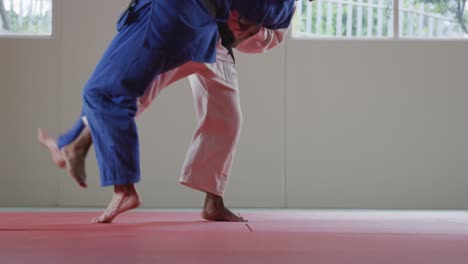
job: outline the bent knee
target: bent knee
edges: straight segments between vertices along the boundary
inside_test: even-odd
[[[89,87],[85,87],[85,89],[83,89],[82,95],[83,103],[85,107],[89,107],[93,108],[103,102],[102,97],[103,99],[102,93],[98,92],[100,91],[95,89],[90,89]]]
[[[228,115],[221,118],[211,119],[207,119],[206,122],[213,132],[222,133],[224,136],[229,137],[238,137],[236,136],[240,133],[242,126],[242,115],[240,112],[236,112]]]

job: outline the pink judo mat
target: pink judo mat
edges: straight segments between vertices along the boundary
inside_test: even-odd
[[[196,212],[129,212],[118,217],[113,224],[92,224],[88,222],[97,212],[0,212],[0,264],[29,263],[42,264],[56,263],[73,264],[106,263],[119,264],[150,263],[178,264],[209,263],[223,264],[232,263],[305,264],[354,263],[359,264],[416,263],[433,264],[468,264],[468,213],[460,212],[324,211],[296,211],[248,212],[240,214],[249,219],[249,223],[218,223],[203,221]]]

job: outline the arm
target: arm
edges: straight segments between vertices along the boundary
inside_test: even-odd
[[[236,41],[233,45],[238,51],[245,53],[263,53],[277,46],[283,42],[290,26],[290,20],[279,25],[273,29],[268,28],[265,26],[258,25],[254,23],[241,18],[239,13],[235,10],[233,10],[228,21],[228,25],[236,37]],[[291,13],[290,17],[292,17]]]
[[[244,40],[237,44],[236,49],[244,53],[263,53],[277,46],[283,42],[286,34],[288,32],[288,28],[282,29],[273,30],[262,27],[256,34]]]

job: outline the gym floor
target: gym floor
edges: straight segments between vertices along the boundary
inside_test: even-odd
[[[111,224],[93,224],[89,222],[100,211],[84,209],[44,209],[11,208],[0,210],[0,264],[34,263],[38,264],[53,263],[166,263],[170,264],[203,263],[258,263],[281,264],[310,263],[325,264],[332,263],[385,264],[389,263],[434,264],[468,263],[468,212],[458,211],[373,211],[351,210],[235,210],[248,219],[249,223],[219,223],[203,221],[196,210],[139,210],[122,214]]]

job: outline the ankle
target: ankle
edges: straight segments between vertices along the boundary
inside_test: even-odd
[[[126,185],[114,185],[114,193],[119,194],[124,194],[124,195],[128,193],[128,189]]]
[[[223,197],[214,194],[208,193],[206,193],[205,203],[204,207],[207,208],[219,208],[224,207]]]
[[[87,144],[87,142],[73,142],[63,148],[64,150],[68,152],[81,153],[87,153],[91,145],[92,144]]]
[[[114,192],[117,193],[126,195],[130,195],[137,194],[137,192],[134,184],[127,184],[125,185],[114,185]]]
[[[88,127],[86,127],[80,134],[76,139],[67,146],[66,147],[69,151],[81,153],[87,153],[90,148],[92,144],[92,139],[90,131]]]

